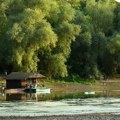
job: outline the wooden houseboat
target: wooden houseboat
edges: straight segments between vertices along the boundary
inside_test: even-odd
[[[45,76],[39,73],[33,72],[12,72],[12,73],[8,75],[5,77],[6,81],[6,93],[19,92],[23,91],[28,92],[36,92],[37,90],[37,81],[38,79],[42,79],[46,78]],[[48,89],[49,88],[45,89],[48,90]],[[42,89],[43,91],[43,88]]]

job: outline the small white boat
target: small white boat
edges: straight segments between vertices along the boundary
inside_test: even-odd
[[[89,95],[94,95],[96,93],[94,92],[84,92],[84,94]]]
[[[50,93],[51,92],[51,88],[36,88],[36,93]]]

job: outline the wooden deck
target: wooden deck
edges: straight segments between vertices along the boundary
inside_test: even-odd
[[[25,93],[24,90],[24,88],[19,88],[15,89],[5,89],[5,93],[17,94],[18,93]]]

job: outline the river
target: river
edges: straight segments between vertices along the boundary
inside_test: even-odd
[[[8,94],[0,94],[0,116],[40,116],[47,115],[45,116],[54,115],[67,115],[82,114],[101,113],[106,114],[104,113],[115,114],[120,114],[120,91],[118,90],[109,91],[101,91],[83,92],[68,94],[63,93],[59,94],[59,93],[53,91],[50,93],[36,93]]]

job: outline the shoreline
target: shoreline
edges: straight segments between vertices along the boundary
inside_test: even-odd
[[[0,116],[0,120],[120,120],[120,115],[108,114],[101,114],[95,113],[97,114],[90,114],[76,115],[61,115],[47,116],[22,116],[24,117],[20,116]]]

